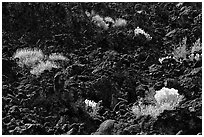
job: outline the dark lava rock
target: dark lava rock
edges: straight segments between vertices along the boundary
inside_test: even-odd
[[[66,134],[67,135],[75,135],[79,132],[78,131],[80,124],[78,123],[72,123],[74,124],[70,125],[69,130]]]
[[[9,109],[8,113],[12,115],[13,116],[20,116],[20,111],[18,107],[19,106],[13,106]]]
[[[68,132],[69,126],[68,124],[64,124],[62,127],[62,129],[64,132]]]
[[[15,127],[15,129],[11,130],[10,131],[11,134],[17,135],[21,134],[19,135],[44,135],[48,133],[46,132],[44,127],[42,125],[38,124],[26,124],[22,126]]]
[[[179,83],[177,79],[169,78],[165,80],[164,85],[165,87],[169,88],[173,88],[178,89],[180,87]]]
[[[114,126],[115,120],[107,120],[102,123],[101,124],[98,129],[97,132],[94,133],[94,135],[111,135],[111,131],[113,130]]]
[[[2,62],[2,67],[3,65],[2,70],[2,75],[6,75],[5,76],[12,80],[14,77],[15,79],[15,74],[12,68],[13,67],[16,65],[14,61],[13,60],[5,59],[3,57]]]
[[[190,77],[193,76],[202,76],[202,67],[197,67],[199,68],[193,68],[195,69],[191,70],[189,74],[186,75]]]
[[[70,129],[66,134],[67,135],[76,135],[78,131],[78,128],[74,127]]]
[[[203,68],[196,68],[190,71],[190,72],[183,76],[181,76],[179,77],[179,81],[181,89],[179,92],[182,94],[184,94],[186,98],[190,100],[201,97],[202,93],[202,73],[201,69]]]
[[[201,67],[202,67],[202,59],[201,59],[197,61],[196,61],[193,66],[194,68]]]
[[[78,75],[79,75],[85,70],[86,66],[87,65],[81,64],[76,64],[72,65],[66,68],[67,73],[68,71],[69,76]]]
[[[126,135],[136,135],[136,134],[141,132],[141,130],[140,125],[136,124],[137,125],[131,125],[127,127],[124,129],[123,128],[123,133],[121,134]]]
[[[200,117],[200,115],[202,120],[202,99],[201,97],[199,98],[195,98],[197,99],[187,101],[180,106],[182,108],[187,108],[189,111],[191,113],[198,117]]]
[[[176,110],[166,110],[162,113],[159,115],[157,120],[154,124],[154,130],[159,131],[159,132],[164,134],[173,135],[177,134],[180,130],[183,130],[183,134],[190,135],[195,135],[200,132],[202,131],[202,121],[201,119],[194,116],[187,110],[185,109],[180,109]]]
[[[140,86],[136,87],[135,92],[136,90],[136,96],[139,97],[143,97],[144,98],[146,93],[149,89],[148,86],[144,85],[140,84],[142,85],[138,85]]]
[[[102,77],[98,79],[97,80],[93,85],[93,87],[96,91],[95,90],[96,94],[96,98],[99,100],[102,100],[103,101],[103,105],[107,107],[110,107],[112,98],[112,94],[115,92],[116,92],[112,85],[110,80],[106,77]]]
[[[2,121],[5,123],[9,123],[12,118],[12,116],[10,115],[5,116],[7,117],[2,118]]]
[[[28,97],[26,95],[21,92],[19,92],[16,97],[20,99],[26,99]]]
[[[149,68],[149,71],[150,73],[157,72],[162,70],[162,65],[153,64],[153,66],[152,64]]]
[[[163,88],[164,86],[164,82],[162,81],[155,83],[154,88],[153,86],[154,90],[156,90],[157,91]]]
[[[36,135],[43,135],[47,134],[47,133],[44,127],[40,124],[30,124],[27,129],[26,129],[24,134],[28,134],[27,135],[29,134],[34,135],[38,134]],[[25,125],[26,127],[26,124]]]

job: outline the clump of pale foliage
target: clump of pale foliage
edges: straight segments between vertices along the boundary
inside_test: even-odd
[[[91,107],[93,109],[96,107],[97,103],[91,100],[86,99],[84,102],[85,102],[86,107]]]
[[[46,70],[51,70],[53,68],[58,68],[61,66],[55,61],[65,61],[68,59],[62,55],[57,53],[53,53],[48,56],[48,57],[45,55],[43,53],[40,49],[34,48],[35,49],[27,48],[25,49],[18,49],[13,56],[14,59],[18,59],[17,63],[20,67],[24,68],[25,67],[30,69],[30,73],[34,75],[39,75],[45,71]]]
[[[103,17],[95,13],[96,12],[92,10],[91,13],[90,13],[86,11],[85,10],[85,15],[86,13],[87,17],[91,18],[91,21],[94,22],[95,25],[99,27],[104,29],[105,30],[109,29],[110,27],[110,23],[114,24],[111,26],[114,27],[123,27],[127,25],[127,21],[125,19],[119,18],[118,17],[115,21],[113,18],[106,16],[108,17]]]
[[[102,28],[106,30],[109,28],[109,25],[107,24],[106,23],[101,16],[97,15],[96,15],[92,17],[92,20],[97,26]]]
[[[196,41],[190,49],[191,50],[187,50],[187,37],[185,37],[179,44],[176,48],[174,48],[173,54],[175,59],[180,62],[183,60],[187,59],[187,55],[190,60],[194,60],[194,59],[198,61],[199,60],[202,58],[201,55],[202,54],[196,53],[202,51],[202,45],[200,41],[200,38],[197,40]]]
[[[157,91],[154,97],[156,101],[155,105],[142,105],[144,104],[134,105],[132,108],[132,112],[138,117],[142,116],[143,115],[151,115],[151,116],[156,118],[157,116],[165,110],[171,110],[175,109],[183,99],[183,96],[178,94],[178,90],[172,89],[174,88],[169,89],[164,87],[164,88],[160,89],[162,90]]]
[[[55,61],[58,60],[67,60],[67,58],[62,55],[58,53],[53,53],[49,55],[48,59],[51,60]]]
[[[34,75],[38,75],[42,73],[46,70],[51,70],[53,68],[58,68],[60,67],[55,64],[49,61],[45,61],[47,62],[42,62],[40,63],[35,67],[31,70],[30,69],[30,73]]]
[[[194,42],[190,52],[192,54],[189,55],[189,59],[193,61],[193,60],[197,60],[197,61],[201,59],[202,59],[202,43],[200,41],[200,37],[198,40],[196,40],[195,44]],[[199,54],[200,51],[201,54]]]
[[[96,113],[97,109],[97,103],[91,100],[86,99],[84,102],[85,104],[85,109],[89,111],[90,115],[95,115],[97,112]]]
[[[20,67],[25,67],[32,68],[34,67],[44,59],[44,55],[42,51],[41,50],[36,48],[33,49],[27,48],[23,49],[18,49],[13,56],[14,59],[18,59],[18,62],[17,62]]]
[[[150,35],[140,28],[138,26],[134,31],[135,36],[144,35],[147,40],[150,41],[152,38]]]
[[[188,53],[187,50],[186,45],[187,47],[186,43],[187,45],[186,41],[187,43],[187,37],[186,37],[179,43],[178,47],[174,48],[173,54],[175,59],[178,61],[180,61],[186,59]]]
[[[193,47],[191,49],[191,53],[195,53],[195,52],[203,50],[202,49],[202,45],[200,41],[200,37],[198,40],[197,39],[195,43],[193,43]]]
[[[119,18],[117,20],[116,18],[114,25],[113,23],[113,27],[119,27],[122,26],[120,27],[125,26],[127,25],[127,21],[125,19]]]

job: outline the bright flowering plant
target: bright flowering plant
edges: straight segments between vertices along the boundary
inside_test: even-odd
[[[123,27],[127,25],[127,21],[125,19],[119,18],[115,20],[113,18],[106,16],[108,17],[103,17],[97,14],[96,15],[94,11],[91,12],[93,13],[90,13],[86,11],[85,10],[85,15],[86,13],[87,17],[90,17],[92,22],[94,22],[96,26],[97,26],[104,29],[105,30],[109,29],[110,28],[109,24],[110,25],[109,23],[112,23],[113,24],[112,27]]]
[[[42,73],[46,70],[51,70],[53,68],[58,68],[60,67],[60,63],[56,63],[59,61],[67,61],[68,59],[62,55],[57,53],[53,53],[48,56],[47,58],[46,54],[45,56],[41,50],[36,48],[32,49],[26,48],[27,49],[23,49],[17,50],[13,57],[14,59],[18,59],[17,64],[21,67],[23,68],[25,66],[30,69],[30,73],[34,75],[38,75]]]
[[[35,49],[24,48],[26,49],[18,49],[13,56],[14,59],[18,59],[18,60],[17,64],[21,67],[24,67],[25,66],[29,68],[33,68],[34,67],[44,59],[44,55],[42,51],[39,49],[33,48]]]
[[[135,36],[144,35],[147,40],[151,40],[152,38],[150,35],[140,28],[138,26],[134,31]]]
[[[56,68],[60,67],[55,64],[49,61],[45,61],[47,62],[42,62],[40,63],[35,67],[31,70],[30,69],[30,73],[34,75],[38,75],[42,73],[46,70],[51,70],[52,68]]]
[[[113,27],[122,27],[127,25],[127,21],[125,19],[119,18],[117,20],[116,18],[114,25],[113,23]]]
[[[88,110],[91,115],[96,115],[97,111],[97,103],[91,100],[86,99],[85,102],[84,100],[86,110]]]
[[[170,89],[164,87],[160,90],[155,92],[157,93],[154,95],[155,103],[156,101],[155,105],[142,105],[144,104],[134,105],[132,108],[132,112],[138,117],[144,115],[151,115],[151,116],[156,118],[157,116],[165,110],[171,110],[175,109],[183,99],[184,98],[183,96],[178,94],[178,90],[172,88]]]
[[[86,99],[85,101],[84,101],[87,107],[95,108],[97,104],[97,103],[91,100]]]
[[[165,104],[165,103],[170,104],[170,106],[174,107],[178,106],[179,102],[182,101],[183,97],[183,96],[178,94],[178,90],[177,90],[173,88],[169,89],[170,88],[163,87],[161,90],[157,91],[156,92],[155,96],[154,96],[157,102],[157,105],[161,106]]]
[[[97,26],[102,28],[106,30],[108,29],[108,24],[106,24],[106,22],[102,19],[104,18],[98,15],[96,15],[92,17],[92,20]]]

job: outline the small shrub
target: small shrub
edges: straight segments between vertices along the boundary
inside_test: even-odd
[[[174,58],[178,61],[180,62],[181,61],[185,59],[186,59],[188,53],[186,47],[187,37],[186,37],[181,41],[183,42],[180,42],[178,47],[174,49],[173,54]]]
[[[51,70],[52,68],[56,68],[60,67],[55,64],[49,61],[45,61],[47,62],[42,62],[40,63],[35,67],[31,70],[30,71],[31,74],[35,75],[39,75],[45,71],[46,70]]]
[[[162,112],[161,109],[160,110],[157,106],[149,105],[137,105],[132,107],[132,111],[137,117],[137,118],[144,115],[151,115],[152,117],[156,117]]]
[[[102,28],[106,30],[108,29],[109,25],[107,24],[106,23],[103,19],[104,18],[98,15],[96,15],[92,17],[92,20],[97,26]]]
[[[140,28],[138,27],[134,30],[134,34],[135,36],[144,35],[147,40],[151,40],[152,38],[150,35]]]
[[[189,55],[189,59],[192,61],[196,60],[197,61],[201,60],[202,58],[202,45],[200,41],[200,37],[198,40],[197,39],[195,43],[193,43],[193,47],[192,47],[190,52],[192,53]]]
[[[97,103],[91,100],[86,99],[85,102],[84,100],[86,110],[88,110],[88,111],[91,115],[95,115],[97,112],[96,113],[97,109]]]
[[[160,89],[162,90],[156,91],[155,97],[156,103],[155,105],[142,105],[144,104],[134,105],[132,108],[132,112],[138,117],[142,116],[143,115],[151,115],[151,116],[156,118],[157,116],[165,110],[172,110],[179,105],[179,103],[183,100],[183,96],[179,95],[177,90],[173,89],[174,88],[170,89],[164,87],[164,88]]]
[[[85,102],[86,106],[88,107],[95,108],[97,104],[97,103],[91,100],[86,99]]]
[[[18,61],[17,62],[20,67],[24,68],[24,66],[25,66],[30,69],[30,73],[34,75],[39,75],[45,71],[46,70],[51,70],[53,68],[59,68],[61,65],[63,63],[59,61],[67,61],[68,59],[62,55],[57,53],[53,53],[48,56],[44,55],[42,51],[41,50],[36,48],[32,49],[25,48],[27,49],[23,49],[17,50],[13,57],[14,59],[18,59]]]
[[[44,54],[43,53],[40,49],[35,49],[37,48],[31,49],[27,48],[25,49],[20,49],[16,51],[13,57],[14,59],[18,59],[18,60],[17,64],[21,67],[24,67],[25,66],[29,68],[32,68],[39,64],[44,58]]]
[[[183,98],[184,97],[178,94],[178,90],[177,90],[173,88],[170,89],[168,88],[163,87],[161,90],[157,91],[156,92],[155,96],[154,96],[158,104],[156,105],[163,106],[161,105],[166,105],[165,103],[169,104],[173,107],[179,106],[178,105],[179,103]]]
[[[104,18],[99,15],[95,14],[95,12],[91,13],[90,13],[86,11],[85,14],[89,17],[93,17],[91,18],[92,22],[93,22],[97,25],[96,26],[103,28],[105,30],[109,29],[110,25],[109,27],[110,24],[108,23],[112,23],[113,24],[112,27],[123,27],[127,25],[127,21],[125,19],[119,18],[114,21],[115,20],[110,17],[104,17]]]
[[[117,19],[116,19],[114,24],[113,27],[122,27],[127,25],[127,21],[125,19],[119,18]]]
[[[197,39],[195,43],[193,43],[193,47],[191,48],[191,52],[192,54],[199,51],[202,51],[202,46],[200,41],[200,37],[198,40]]]

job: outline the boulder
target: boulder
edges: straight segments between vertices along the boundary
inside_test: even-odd
[[[114,127],[115,121],[116,120],[112,120],[110,119],[108,120],[107,120],[102,123],[101,124],[98,129],[97,132],[94,133],[94,135],[111,135],[112,133],[111,132]]]

